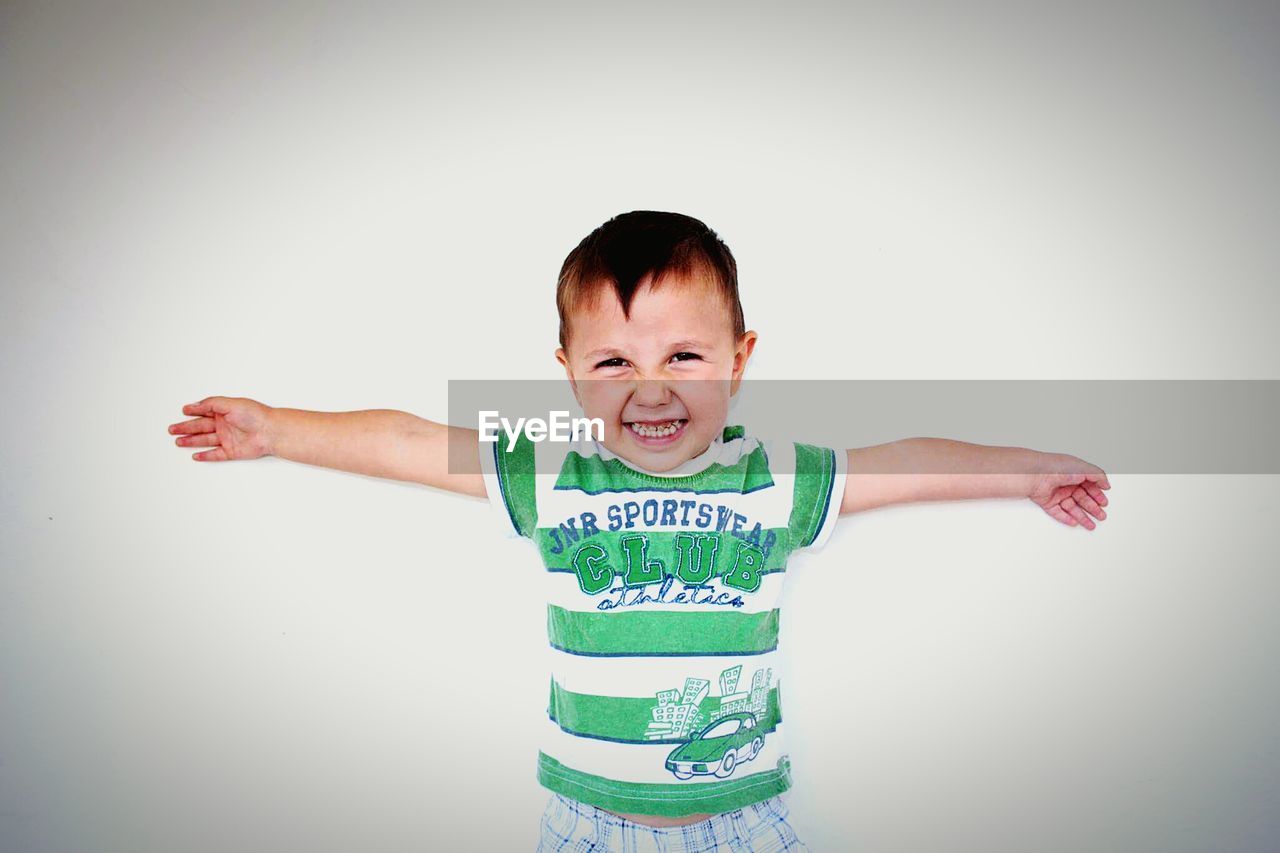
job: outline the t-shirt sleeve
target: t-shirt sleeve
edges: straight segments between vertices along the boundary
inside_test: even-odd
[[[479,443],[480,466],[483,474],[489,503],[501,532],[507,538],[532,537],[537,525],[536,499],[535,444],[522,432],[518,433],[513,447],[508,435],[499,430],[496,441],[485,441],[482,437]]]
[[[848,451],[794,442],[795,472],[793,499],[789,525],[793,552],[820,550],[830,537],[840,513],[847,476]]]

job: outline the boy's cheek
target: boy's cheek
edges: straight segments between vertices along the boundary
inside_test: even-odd
[[[625,395],[622,389],[613,389],[601,388],[599,389],[583,389],[580,401],[585,415],[589,417],[599,417],[607,422],[611,421],[618,422],[625,402]]]

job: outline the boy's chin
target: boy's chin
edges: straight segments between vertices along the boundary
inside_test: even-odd
[[[690,458],[683,454],[647,452],[629,448],[625,456],[628,461],[645,469],[657,473],[664,473],[678,467]]]
[[[677,468],[697,455],[692,449],[693,445],[697,441],[689,434],[687,422],[680,432],[664,442],[647,441],[637,435],[628,427],[624,426],[619,437],[621,452],[614,451],[627,460],[643,468],[658,473],[664,473]]]

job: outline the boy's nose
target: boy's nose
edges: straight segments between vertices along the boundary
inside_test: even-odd
[[[632,395],[638,405],[657,407],[667,405],[670,401],[670,389],[663,380],[640,380],[635,383],[636,387]]]

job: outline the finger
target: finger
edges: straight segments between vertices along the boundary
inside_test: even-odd
[[[1107,497],[1100,487],[1096,484],[1089,481],[1080,484],[1100,506],[1106,506],[1109,502]]]
[[[171,424],[167,430],[172,434],[189,434],[205,432],[210,432],[216,429],[214,418],[202,417],[178,423]]]
[[[1058,504],[1073,494],[1076,486],[1074,483],[1069,483],[1060,486],[1054,490],[1050,498],[1051,503]]]
[[[1072,496],[1076,503],[1087,512],[1100,519],[1105,519],[1106,515],[1105,511],[1100,508],[1098,504],[1088,492],[1082,487],[1077,489]]]
[[[214,449],[193,454],[192,458],[197,461],[226,461],[228,458],[223,448],[219,446]]]
[[[220,446],[220,440],[216,433],[203,433],[197,435],[179,436],[174,442],[179,446],[189,447],[200,446]]]
[[[227,398],[221,397],[208,397],[203,400],[183,406],[183,413],[193,415],[204,415],[225,414],[231,409],[227,404]]]
[[[1069,526],[1076,526],[1076,522],[1057,504],[1051,504],[1045,508],[1045,511],[1057,520]]]
[[[1110,489],[1111,486],[1105,472],[1100,471],[1095,475],[1088,475],[1089,479],[1098,483],[1102,489]]]
[[[1075,502],[1072,498],[1068,497],[1063,501],[1061,505],[1067,513],[1088,530],[1094,529],[1096,525]]]

